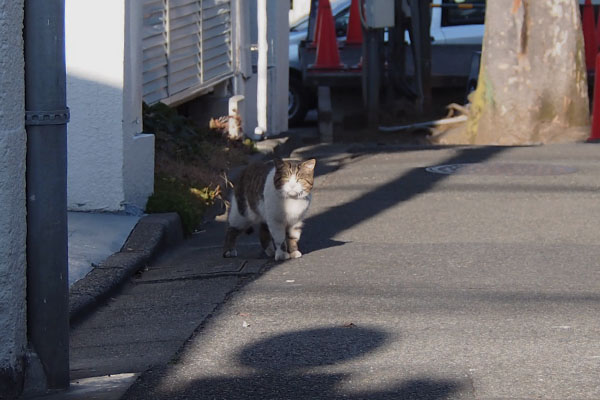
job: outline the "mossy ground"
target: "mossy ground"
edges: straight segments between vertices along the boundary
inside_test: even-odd
[[[189,234],[199,226],[205,212],[221,195],[227,183],[227,174],[230,168],[247,163],[248,156],[256,151],[252,141],[237,141],[231,140],[221,132],[197,126],[194,122],[178,113],[176,109],[158,103],[151,106],[144,105],[143,113],[144,131],[154,133],[155,137],[155,181],[154,194],[147,200],[146,213],[177,212],[181,217],[185,232]]]

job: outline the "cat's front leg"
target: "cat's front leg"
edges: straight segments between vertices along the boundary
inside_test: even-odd
[[[286,229],[285,225],[278,223],[270,223],[269,228],[275,249],[275,260],[278,261],[286,260],[290,258],[290,255],[287,250],[286,235]]]
[[[299,222],[287,228],[287,250],[289,253],[291,258],[300,258],[302,255],[298,248],[298,242],[300,238],[302,231],[302,226],[303,226],[302,222]]]

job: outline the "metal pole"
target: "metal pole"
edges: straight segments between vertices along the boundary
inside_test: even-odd
[[[367,113],[368,125],[372,128],[378,125],[379,119],[379,112],[382,63],[381,48],[381,44],[383,36],[383,30],[379,29],[365,29],[363,32],[363,92]]]
[[[416,96],[416,91],[407,84],[406,69],[406,53],[407,49],[405,41],[405,33],[407,29],[410,12],[403,7],[404,0],[395,0],[395,25],[390,31],[390,45],[391,49],[389,74],[392,81],[392,86],[396,92],[409,99],[414,100]]]
[[[69,114],[66,104],[66,81],[64,23],[64,0],[25,0],[25,60],[27,152],[27,288],[28,334],[30,343],[40,359],[46,376],[46,384],[49,389],[62,389],[69,387],[69,339],[67,234],[66,187],[67,146],[66,130]]]
[[[255,129],[255,135],[262,139],[267,134],[267,114],[268,96],[267,92],[268,86],[268,49],[267,26],[267,0],[258,0],[257,7],[258,44],[257,80],[257,126]]]
[[[428,3],[414,0],[410,2],[411,12],[411,44],[413,49],[415,68],[415,78],[417,85],[417,95],[418,93],[417,105],[418,111],[422,112],[430,107],[431,101],[431,59],[430,26],[430,8]]]
[[[432,63],[431,46],[431,37],[430,33],[431,21],[431,10],[428,6],[427,2],[419,1],[420,9],[419,17],[421,21],[420,25],[422,38],[422,66],[423,92],[424,96],[423,101],[424,110],[431,110],[432,100],[431,63]]]

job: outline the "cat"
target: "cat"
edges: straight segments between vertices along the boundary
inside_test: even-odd
[[[274,159],[272,163],[257,162],[250,165],[243,171],[237,184],[235,185],[228,216],[228,224],[223,251],[223,257],[237,257],[235,246],[236,239],[244,231],[251,233],[253,225],[259,224],[259,238],[262,247],[268,257],[274,257],[278,261],[294,258],[300,258],[302,254],[298,248],[298,241],[301,235],[304,218],[308,210],[312,197],[311,191],[314,181],[315,158],[304,161],[284,161],[280,159]]]

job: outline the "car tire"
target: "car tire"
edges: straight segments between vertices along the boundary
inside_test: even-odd
[[[296,125],[304,120],[308,110],[308,96],[306,95],[306,91],[300,79],[291,75],[289,81],[288,106],[288,121],[289,125]]]

